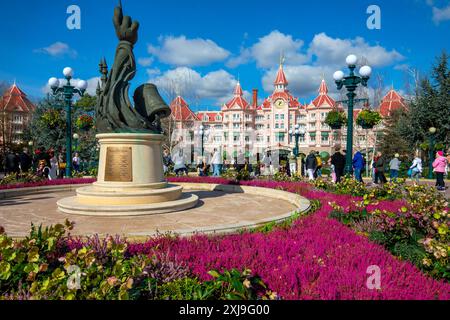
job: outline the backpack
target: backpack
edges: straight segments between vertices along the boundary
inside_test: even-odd
[[[317,166],[320,167],[322,166],[322,161],[321,157],[316,157],[317,161]]]

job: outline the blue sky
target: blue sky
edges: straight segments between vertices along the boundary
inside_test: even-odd
[[[353,0],[293,1],[232,0],[224,1],[201,0],[181,1],[159,1],[123,0],[124,14],[140,21],[139,40],[134,50],[139,70],[132,82],[131,95],[134,88],[147,81],[156,82],[167,99],[177,93],[185,96],[195,109],[214,109],[230,97],[238,77],[248,97],[253,88],[257,88],[261,99],[270,94],[281,51],[286,56],[285,67],[291,90],[304,103],[313,98],[323,75],[334,95],[336,91],[331,80],[334,70],[345,68],[345,55],[352,53],[365,57],[373,67],[374,73],[382,75],[385,90],[392,85],[404,91],[405,69],[416,68],[426,75],[434,58],[444,50],[450,51],[450,4],[448,0],[412,0],[378,1]],[[11,82],[16,80],[19,86],[32,97],[44,96],[46,80],[51,76],[60,76],[65,65],[75,69],[75,77],[89,80],[91,92],[95,87],[99,59],[104,55],[111,66],[117,42],[111,20],[117,0],[34,0],[12,1],[0,0],[2,4],[2,18],[0,22],[0,36],[3,48],[0,52],[0,80]],[[369,30],[365,24],[369,16],[365,10],[373,3],[381,8],[381,30]],[[81,10],[81,30],[69,30],[66,25],[67,7],[76,4]]]

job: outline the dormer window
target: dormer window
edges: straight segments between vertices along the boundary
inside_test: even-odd
[[[221,121],[222,119],[220,115],[217,115],[216,118],[216,120]]]
[[[209,120],[207,115],[204,115],[203,117],[203,121],[208,121]]]

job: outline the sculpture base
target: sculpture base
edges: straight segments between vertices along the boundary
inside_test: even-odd
[[[99,134],[100,154],[98,180],[91,186],[79,188],[75,197],[66,198],[57,202],[59,210],[66,213],[83,215],[120,216],[155,214],[184,210],[195,206],[199,200],[197,196],[182,193],[182,187],[177,185],[169,184],[164,180],[162,161],[162,152],[161,147],[163,136],[158,134],[116,133],[112,134]]]
[[[104,205],[96,204],[86,204],[79,201],[78,196],[65,198],[57,202],[58,207],[60,211],[70,214],[94,216],[133,216],[159,214],[174,212],[190,209],[196,205],[198,201],[198,196],[191,194],[182,194],[181,198],[171,201],[159,202],[153,203],[112,205],[102,204]]]

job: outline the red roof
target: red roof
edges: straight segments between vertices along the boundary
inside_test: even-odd
[[[325,80],[322,80],[321,84],[318,91],[319,92],[319,96],[315,98],[312,102],[313,105],[318,108],[324,105],[331,107],[333,107],[335,103],[335,102],[328,94],[328,89]]]
[[[319,88],[318,92],[320,95],[325,94],[329,93],[328,92],[328,90],[327,85],[324,79],[322,79],[321,84]]]
[[[379,107],[381,115],[384,117],[390,116],[390,115],[393,110],[401,109],[405,109],[408,107],[407,106],[403,97],[398,94],[394,89],[391,89],[383,98]]]
[[[243,91],[239,82],[238,82],[235,88],[234,93],[234,97],[230,101],[225,104],[225,107],[229,109],[235,106],[236,105],[240,107],[241,109],[245,109],[252,106],[243,98]]]
[[[282,85],[287,86],[288,84],[288,82],[284,72],[282,64],[280,64],[280,65],[275,82],[273,83],[276,85]]]
[[[287,103],[289,108],[300,108],[301,106],[300,102],[286,88],[282,88],[284,89],[280,91],[275,90],[272,95],[265,99],[261,105],[257,109],[259,110],[270,109],[272,103],[279,99],[283,99]],[[288,82],[284,73],[282,64],[281,63],[278,72],[277,77],[274,83],[276,85],[282,85],[287,86]]]
[[[197,117],[199,121],[212,122],[220,122],[222,121],[222,117],[220,120],[216,119],[217,115],[221,115],[219,116],[223,117],[223,114],[220,112],[216,111],[217,112],[199,112],[197,113]],[[206,115],[206,119],[205,117]]]
[[[185,100],[180,96],[178,96],[171,102],[170,107],[172,112],[172,116],[175,120],[176,121],[182,121],[191,120],[193,121],[198,120],[197,117],[194,113],[189,107]]]
[[[2,103],[0,103],[0,109],[7,112],[22,112],[29,113],[33,112],[36,108],[32,102],[28,100],[27,96],[20,88],[19,89],[15,83],[11,88],[7,90],[1,99]]]

